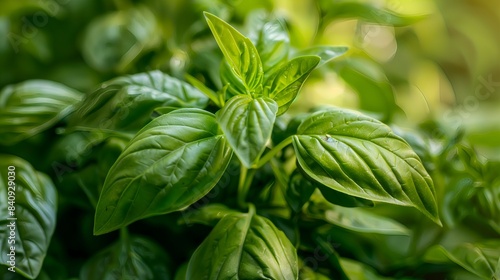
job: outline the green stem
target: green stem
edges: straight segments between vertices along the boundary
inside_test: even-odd
[[[292,135],[284,140],[274,147],[262,157],[259,160],[254,167],[255,168],[259,168],[261,167],[268,162],[279,152],[284,148],[287,146],[292,143]]]
[[[239,181],[238,190],[238,203],[241,208],[245,208],[247,207],[246,198],[247,195],[255,174],[256,173],[256,169],[248,169],[244,166],[242,164],[241,168]]]

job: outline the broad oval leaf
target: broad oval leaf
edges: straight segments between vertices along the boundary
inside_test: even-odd
[[[231,209],[223,204],[212,203],[199,209],[192,209],[182,212],[182,218],[181,223],[188,225],[196,223],[205,225],[210,226],[214,226],[218,223],[220,219],[229,214],[239,213],[238,211]]]
[[[190,107],[204,108],[208,102],[208,98],[200,91],[194,87],[186,83],[161,72],[162,71],[154,71],[116,78],[104,83],[96,90],[87,96],[79,104],[77,110],[70,120],[70,125],[74,127],[79,126],[128,131],[137,131],[151,120],[151,115],[156,107],[173,107],[177,108]]]
[[[269,93],[269,97],[275,100],[279,107],[277,114],[278,116],[286,112],[297,96],[303,84],[313,69],[318,65],[320,58],[316,56],[302,56],[294,59],[279,67],[266,83],[270,86]]]
[[[142,218],[171,212],[183,209],[207,194],[220,179],[231,159],[232,151],[220,131],[213,114],[199,109],[180,109],[156,118],[142,129],[130,142],[111,168],[105,181],[97,206],[95,218],[94,234],[102,234],[120,228]]]
[[[354,196],[370,200],[406,206],[413,206],[440,225],[432,179],[427,173],[420,160],[407,143],[401,138],[393,133],[389,127],[374,119],[349,110],[334,108],[327,111],[318,111],[302,122],[298,129],[297,135],[293,136],[293,143],[299,164],[309,177],[335,190]]]
[[[170,274],[167,266],[168,258],[166,254],[158,244],[147,239],[138,237],[132,237],[129,239],[122,239],[109,247],[98,253],[87,261],[80,272],[80,280],[87,280],[104,279],[108,280],[135,279],[148,280],[163,279],[167,280],[170,279]]]
[[[278,229],[266,218],[256,215],[251,209],[250,213],[230,214],[221,219],[214,229],[193,254],[189,262],[186,280],[239,279],[260,279],[289,280],[298,279],[298,263],[296,250],[282,231]]]
[[[40,272],[56,225],[57,199],[57,193],[52,181],[46,174],[37,171],[27,162],[17,157],[9,155],[0,155],[0,241],[0,252],[0,264],[11,267],[9,254],[15,253],[15,271],[20,274],[31,279],[36,278]],[[9,166],[14,167],[15,174],[9,172]],[[12,207],[15,207],[11,216]],[[12,240],[11,236],[16,236]],[[8,270],[4,266],[2,269]],[[15,199],[8,198],[15,197]]]
[[[262,63],[256,48],[251,41],[223,20],[209,13],[205,12],[204,14],[210,29],[212,32],[216,41],[232,71],[236,78],[240,80],[246,87],[247,91],[246,93],[252,95],[259,93],[263,78],[263,70]]]
[[[55,82],[43,80],[29,80],[18,84],[6,86],[0,93],[0,143],[5,145],[14,144],[20,141],[37,134],[49,128],[63,118],[73,110],[73,105],[81,99],[82,94],[61,84]]]
[[[268,141],[270,139],[278,108],[276,102],[271,99],[263,97],[257,98],[253,98],[247,95],[239,95],[231,98],[217,114],[217,119],[229,143],[245,167],[250,168],[262,154]]]
[[[334,205],[324,201],[316,199],[308,206],[308,215],[314,218],[320,219],[337,226],[353,231],[357,232],[374,233],[390,235],[409,235],[410,231],[403,225],[392,219],[388,218],[372,213],[367,210],[360,208],[348,208]]]
[[[444,247],[440,247],[443,253],[452,261],[467,270],[479,276],[484,279],[500,279],[500,240],[496,239],[497,240],[489,240],[478,243],[462,243],[457,247],[450,251],[446,250]]]

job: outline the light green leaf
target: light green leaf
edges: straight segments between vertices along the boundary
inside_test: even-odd
[[[56,225],[57,199],[57,192],[50,178],[43,173],[37,171],[27,162],[20,158],[9,155],[0,155],[0,241],[0,263],[3,269],[7,270],[7,267],[11,267],[9,254],[15,253],[15,271],[20,274],[30,279],[36,278],[40,272]],[[9,170],[14,170],[12,174]]]
[[[59,83],[43,80],[29,80],[18,84],[6,86],[0,93],[0,143],[5,145],[14,144],[20,141],[37,134],[51,127],[63,118],[73,110],[73,105],[81,99],[82,95],[78,92]]]
[[[156,118],[142,129],[130,142],[110,170],[103,187],[96,210],[94,230],[94,234],[102,234],[122,227],[140,219],[155,215],[163,214],[183,209],[207,194],[220,179],[231,159],[232,151],[222,135],[213,115],[200,109],[180,109]]]
[[[257,161],[262,154],[268,141],[270,139],[278,108],[276,102],[269,98],[258,98],[254,99],[247,95],[239,95],[231,98],[221,110],[217,114],[217,119],[229,143],[238,157],[245,166],[249,168]]]
[[[500,279],[500,272],[498,268],[500,260],[500,240],[496,239],[497,240],[490,240],[477,243],[464,243],[450,251],[446,250],[443,246],[441,249],[450,260],[467,270],[485,279]]]
[[[318,65],[320,58],[316,56],[305,56],[301,57],[298,57],[279,67],[266,83],[266,84],[270,86],[269,93],[269,97],[275,100],[279,107],[277,115],[280,115],[286,112],[297,96],[304,82],[307,78],[312,70]]]
[[[368,22],[384,25],[403,26],[409,25],[419,21],[425,18],[425,15],[404,15],[398,14],[386,9],[377,7],[371,3],[366,3],[352,0],[350,1],[342,1],[338,2],[326,1],[322,1],[332,7],[325,7],[327,12],[324,17],[325,21],[336,20],[343,18],[358,18]]]
[[[116,78],[104,83],[96,90],[87,96],[79,104],[77,110],[70,120],[70,125],[74,127],[79,126],[128,131],[137,131],[151,120],[151,115],[156,107],[174,107],[178,108],[191,107],[204,108],[208,102],[208,98],[200,91],[188,84],[159,71],[148,72]]]
[[[138,237],[133,237],[129,239],[122,239],[109,247],[100,252],[87,261],[80,271],[80,280],[86,280],[105,279],[105,280],[138,279],[145,280],[149,279],[153,280],[158,279],[170,280],[170,274],[167,267],[168,259],[166,254],[157,243]]]
[[[250,28],[249,37],[255,45],[263,64],[264,73],[265,73],[276,65],[283,63],[287,59],[290,47],[290,41],[285,22],[279,19],[270,19],[266,16],[261,14],[257,14],[254,16],[248,18],[250,22],[247,22],[248,27]]]
[[[230,214],[221,219],[217,225],[193,254],[189,262],[186,280],[225,279],[264,279],[289,280],[298,279],[298,263],[296,250],[282,231],[278,230],[267,218],[256,216],[252,208],[248,214]]]
[[[360,208],[348,208],[334,205],[322,200],[315,200],[308,206],[308,215],[314,218],[321,219],[331,224],[356,232],[373,233],[391,235],[409,235],[409,230],[403,225],[394,220],[378,215],[374,214],[367,210]]]
[[[252,42],[223,20],[209,13],[205,12],[204,15],[217,43],[218,44],[234,75],[239,80],[245,85],[247,91],[245,93],[252,95],[260,94],[260,90],[263,79],[263,72],[262,63],[256,48],[255,47]]]
[[[352,111],[333,108],[327,111],[315,112],[302,122],[298,129],[297,135],[293,136],[293,143],[299,164],[309,177],[333,189],[346,194],[370,200],[406,206],[413,206],[440,225],[432,179],[427,173],[420,160],[407,143],[401,138],[395,135],[388,126],[376,120]]]
[[[374,268],[359,262],[345,258],[341,258],[340,263],[343,270],[347,275],[349,279],[364,280],[388,280],[393,278],[383,277],[377,274]]]
[[[301,51],[296,55],[299,56],[319,56],[321,59],[317,67],[319,67],[344,54],[348,51],[348,47],[342,46],[315,46],[302,51]]]

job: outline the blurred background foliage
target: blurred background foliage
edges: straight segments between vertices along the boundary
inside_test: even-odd
[[[410,126],[434,119],[440,120],[453,130],[459,125],[465,126],[467,138],[491,157],[500,158],[498,140],[500,136],[500,66],[500,34],[497,30],[500,23],[500,7],[492,0],[419,0],[303,0],[299,1],[273,0],[244,1],[240,0],[140,1],[124,0],[3,0],[0,4],[0,87],[33,78],[53,80],[87,93],[97,84],[117,75],[156,69],[181,77],[188,73],[215,87],[221,87],[218,72],[220,55],[202,17],[202,10],[214,13],[244,30],[271,12],[284,23],[291,35],[291,42],[296,51],[315,45],[340,45],[350,47],[346,55],[316,72],[306,85],[292,112],[300,112],[324,104],[355,108],[372,113],[387,122],[394,122]]]
[[[500,235],[500,182],[498,175],[500,154],[500,4],[490,0],[258,0],[253,1],[235,0],[1,0],[0,7],[0,88],[32,79],[46,79],[61,83],[80,92],[91,92],[100,83],[120,75],[158,69],[182,79],[187,73],[214,89],[222,88],[218,70],[222,57],[202,15],[202,11],[208,11],[221,17],[247,34],[251,34],[252,28],[271,18],[277,18],[289,31],[293,55],[309,47],[321,45],[348,46],[346,54],[314,71],[290,111],[291,116],[319,106],[331,105],[357,109],[376,117],[389,124],[412,145],[425,164],[435,183],[445,230],[421,220],[414,220],[414,239],[402,240],[395,237],[356,236],[370,244],[371,255],[354,243],[338,251],[383,272],[400,278],[419,270],[419,261],[435,264],[417,272],[424,275],[448,270],[441,266],[447,257],[467,269],[459,255],[453,255],[452,249],[470,246],[458,252],[477,251],[484,245],[474,243]],[[68,255],[74,251],[89,255],[109,240],[101,238],[97,241],[88,233],[81,233],[87,248],[69,248]],[[409,217],[417,217],[409,212],[383,206],[376,210],[408,224]],[[17,147],[20,155],[28,157],[38,154],[28,148],[18,149],[25,143]],[[349,240],[353,236],[336,231],[333,238],[338,241]],[[97,169],[86,171],[93,178],[105,178]],[[81,265],[83,258],[72,263],[67,271]],[[91,218],[88,214],[83,221],[90,228]],[[466,279],[475,279],[468,274],[457,272]],[[80,222],[71,216],[71,227]],[[52,251],[63,251],[56,242]],[[173,250],[182,251],[182,241]],[[397,266],[412,266],[407,271]]]

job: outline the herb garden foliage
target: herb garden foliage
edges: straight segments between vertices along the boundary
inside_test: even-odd
[[[448,226],[458,223],[470,214],[458,214],[461,195],[437,196],[429,172],[435,176],[444,165],[435,159],[452,159],[453,166],[460,166],[474,159],[476,171],[473,177],[453,170],[454,180],[471,180],[484,182],[484,187],[470,194],[462,186],[452,190],[484,205],[498,197],[498,188],[489,187],[499,183],[493,175],[495,167],[483,162],[457,138],[436,155],[418,135],[396,132],[384,123],[358,112],[337,108],[325,108],[292,118],[283,130],[278,124],[279,116],[285,114],[311,72],[346,51],[345,47],[315,47],[296,54],[291,53],[286,31],[279,21],[269,21],[251,40],[215,15],[205,13],[207,23],[224,57],[220,71],[222,87],[215,91],[189,75],[190,84],[158,71],[119,77],[104,83],[94,91],[84,96],[78,92],[54,82],[34,80],[7,87],[2,92],[0,103],[1,140],[3,145],[43,143],[46,132],[61,124],[54,132],[60,135],[53,148],[56,152],[38,167],[44,169],[48,165],[55,171],[51,178],[33,168],[30,163],[15,155],[1,154],[1,224],[6,225],[7,210],[5,169],[12,164],[17,170],[18,259],[16,273],[31,279],[48,279],[54,265],[54,257],[46,257],[58,215],[56,209],[58,192],[64,201],[75,194],[69,189],[54,189],[53,181],[81,186],[90,203],[81,200],[77,203],[96,207],[92,233],[99,235],[119,230],[120,238],[78,267],[80,279],[169,279],[175,269],[175,279],[386,279],[377,274],[410,279],[409,271],[422,269],[423,273],[444,273],[455,268],[452,262],[485,279],[499,276],[500,270],[499,242],[495,241],[464,243],[452,249],[435,242],[423,245],[432,235],[421,241],[422,227],[407,228],[395,219],[398,215],[383,215],[384,209],[395,210],[435,232],[442,231],[438,203],[446,202],[441,216]],[[183,244],[190,256],[182,266],[170,267],[168,254],[154,240],[129,234],[127,226],[145,218],[183,211],[182,226],[176,225],[165,215],[166,230],[199,223],[213,228],[200,244]],[[500,232],[498,204],[477,210],[490,227]],[[7,265],[5,241],[0,246],[2,264]],[[54,165],[62,158],[70,158],[71,166]],[[66,149],[83,143],[83,147],[71,155]],[[218,193],[231,194],[231,198],[223,200],[216,198]],[[410,254],[399,251],[393,246],[411,248]],[[2,225],[0,232],[1,240],[5,240],[7,230]],[[401,206],[413,207],[421,213],[407,212]],[[11,276],[2,271],[4,279]]]

